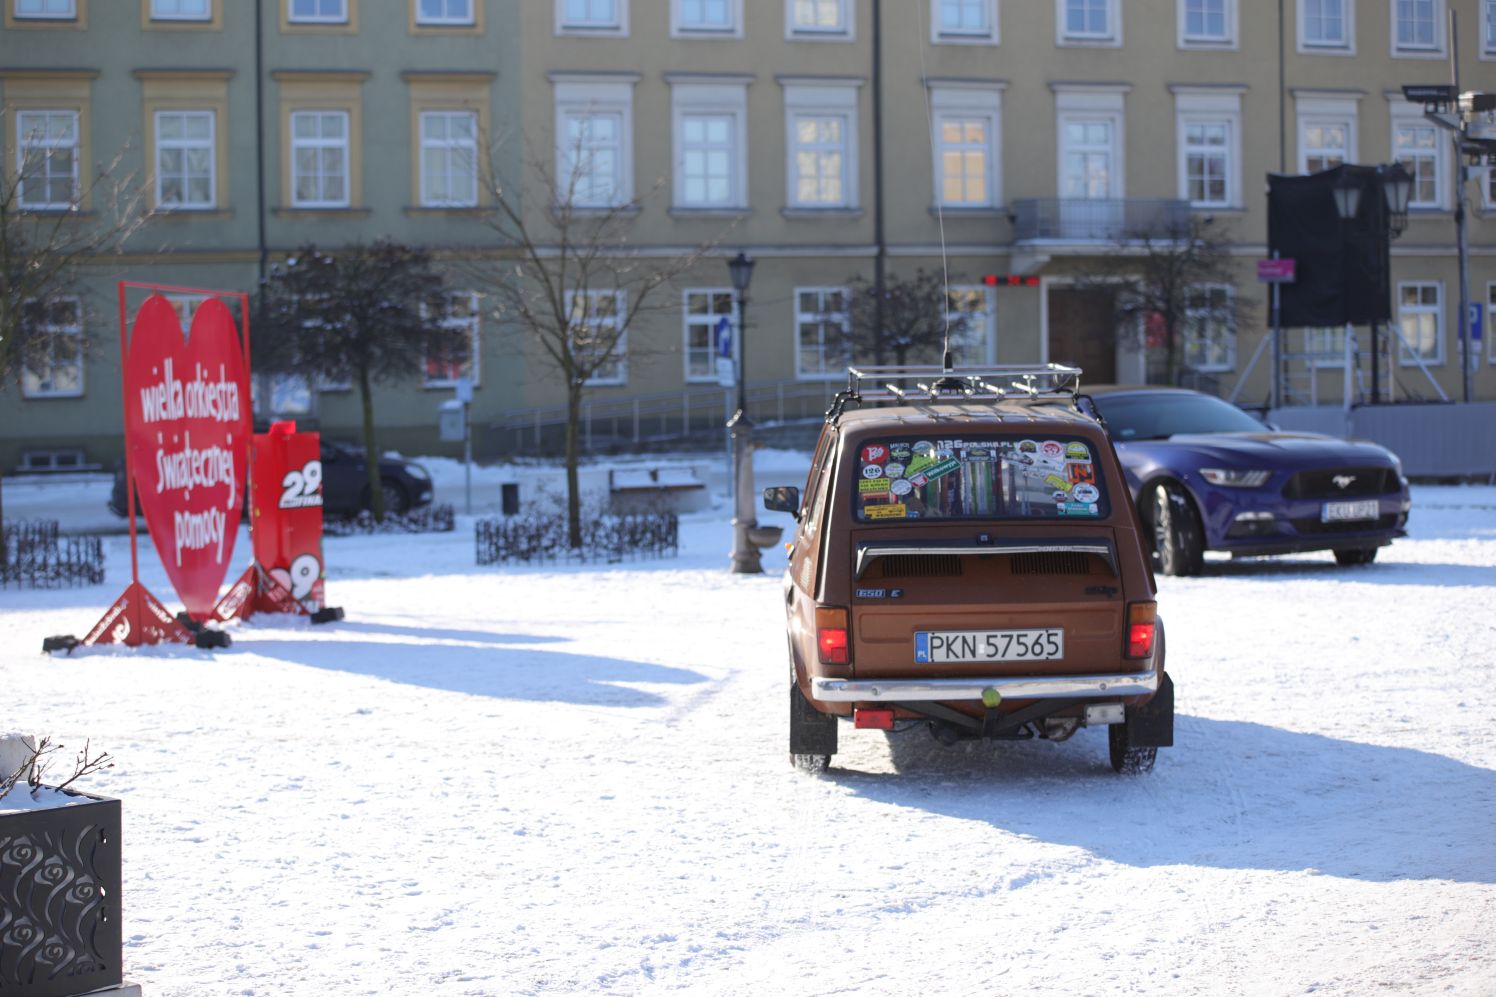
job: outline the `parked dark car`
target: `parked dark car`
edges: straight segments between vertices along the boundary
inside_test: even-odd
[[[1198,392],[1176,388],[1101,386],[1088,391],[1120,458],[1139,513],[1153,539],[1155,566],[1166,575],[1191,575],[1201,571],[1206,549],[1246,556],[1332,550],[1340,565],[1364,565],[1373,562],[1379,548],[1404,535],[1410,506],[1408,486],[1397,456],[1377,444],[1308,433],[1275,431],[1227,401]]]
[[[340,445],[324,438],[320,442],[320,455],[323,471],[323,509],[326,516],[351,516],[371,507],[366,461],[362,450]],[[385,457],[378,462],[387,512],[398,515],[430,504],[433,497],[433,486],[428,471],[417,462]],[[115,471],[113,488],[108,504],[110,510],[120,517],[127,516],[124,463],[120,461]]]

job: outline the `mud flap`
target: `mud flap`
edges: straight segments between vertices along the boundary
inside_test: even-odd
[[[1125,715],[1126,743],[1128,747],[1173,747],[1174,687],[1171,679],[1166,672],[1154,697],[1144,705],[1126,708]]]
[[[838,737],[837,720],[835,716],[823,714],[816,710],[801,692],[797,684],[792,683],[790,687],[790,753],[794,755],[834,755],[837,751]]]

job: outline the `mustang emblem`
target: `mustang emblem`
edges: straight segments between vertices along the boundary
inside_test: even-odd
[[[1353,475],[1337,475],[1331,479],[1334,484],[1343,490],[1349,487],[1357,478]]]

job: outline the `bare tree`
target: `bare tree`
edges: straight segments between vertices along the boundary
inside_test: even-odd
[[[491,212],[486,217],[508,253],[481,266],[475,278],[488,289],[496,316],[517,326],[533,359],[564,385],[567,409],[565,440],[568,538],[571,548],[581,547],[581,507],[578,485],[579,439],[584,398],[591,387],[623,370],[630,354],[639,355],[641,344],[628,342],[628,333],[642,315],[667,308],[659,293],[698,263],[715,243],[705,243],[665,257],[643,253],[630,242],[640,203],[622,201],[585,153],[579,143],[557,170],[533,156],[524,165],[524,184],[506,184],[491,167],[484,185]],[[648,201],[665,186],[660,179],[641,200]]]
[[[894,274],[887,275],[884,281],[881,308],[876,283],[859,276],[851,279],[848,312],[851,328],[851,343],[855,356],[882,366],[891,358],[901,367],[913,359],[921,362],[940,363],[947,338],[956,347],[970,325],[971,304],[964,298],[950,293],[944,275],[920,268],[912,277],[904,278]]]
[[[442,275],[433,268],[430,251],[381,240],[327,252],[308,244],[271,269],[261,296],[256,358],[261,369],[335,382],[350,381],[359,391],[370,507],[376,520],[383,521],[387,504],[379,469],[379,451],[375,440],[373,383],[392,383],[416,377],[430,359],[443,361],[461,353],[460,335],[441,321],[449,303]]]
[[[1127,233],[1078,286],[1114,292],[1113,332],[1117,342],[1148,346],[1163,350],[1165,380],[1171,384],[1179,383],[1181,372],[1193,367],[1188,351],[1200,351],[1208,345],[1203,338],[1211,329],[1235,329],[1248,319],[1250,307],[1234,289],[1237,277],[1225,231],[1211,219],[1191,216]]]

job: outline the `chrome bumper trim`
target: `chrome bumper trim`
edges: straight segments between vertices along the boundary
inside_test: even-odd
[[[878,679],[858,680],[812,677],[812,698],[824,702],[909,702],[981,700],[984,689],[994,689],[1005,699],[1019,700],[1097,697],[1126,697],[1149,694],[1157,690],[1159,680],[1155,670],[1141,673],[1100,674],[1065,676],[1025,676],[947,679]]]

